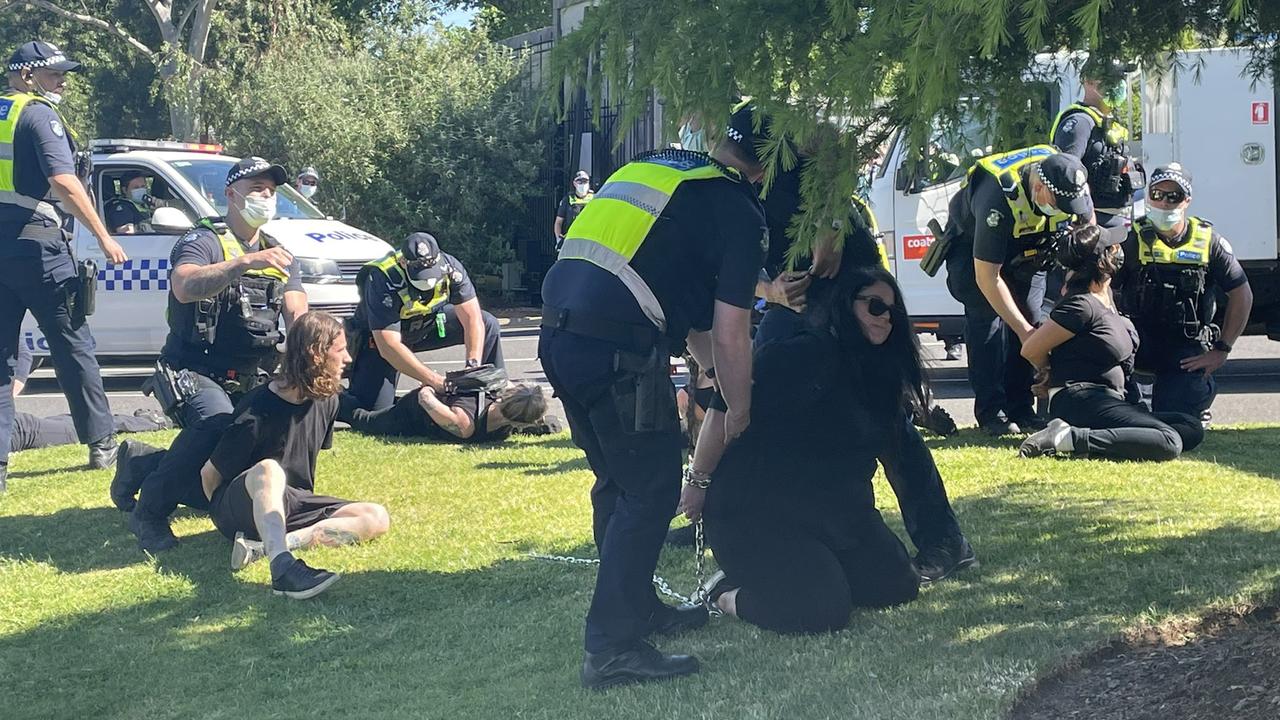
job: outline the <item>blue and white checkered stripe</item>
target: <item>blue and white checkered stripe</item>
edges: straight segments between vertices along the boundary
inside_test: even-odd
[[[98,272],[98,290],[103,291],[167,291],[169,279],[169,258],[147,259],[129,260],[119,265],[112,265]]]

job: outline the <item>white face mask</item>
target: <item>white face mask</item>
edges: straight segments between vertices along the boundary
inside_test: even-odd
[[[300,185],[297,189],[302,196],[309,199],[314,196],[318,188],[316,185]]]
[[[1167,210],[1148,206],[1147,211],[1147,218],[1154,224],[1156,228],[1162,231],[1170,231],[1183,221],[1185,212],[1183,208],[1176,208]]]
[[[62,94],[48,91],[45,90],[35,78],[35,74],[32,74],[29,84],[35,89],[37,93],[46,100],[54,105],[59,105],[63,98]]]
[[[588,189],[588,183],[575,183],[574,186],[575,193],[580,197],[586,196]]]
[[[276,198],[274,194],[269,198],[265,198],[252,195],[241,195],[244,201],[244,206],[240,211],[240,215],[246,224],[255,229],[260,227],[273,219],[276,214]]]
[[[135,188],[129,191],[129,195],[132,200],[137,203],[143,203],[147,195],[147,187],[141,187],[139,188]]]
[[[681,145],[683,149],[694,151],[705,151],[706,147],[705,136],[705,131],[701,129],[694,131],[686,124],[680,128],[680,133]]]
[[[1036,203],[1036,205],[1040,212],[1046,216],[1051,217],[1055,215],[1062,214],[1062,211],[1058,209],[1056,205],[1051,204],[1047,205]]]

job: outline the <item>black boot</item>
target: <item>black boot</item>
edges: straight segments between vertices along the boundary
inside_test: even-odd
[[[663,604],[649,619],[650,632],[665,635],[675,635],[699,628],[707,624],[709,616],[706,607],[700,604],[684,605],[674,607]]]
[[[664,655],[648,643],[639,642],[630,649],[616,653],[586,654],[580,676],[583,687],[594,690],[601,690],[620,685],[666,679],[697,673],[700,667],[697,657],[685,655]]]
[[[154,555],[177,546],[179,541],[172,531],[167,518],[158,519],[145,516],[140,512],[136,510],[129,515],[129,527],[138,539],[138,545],[141,550]]]
[[[113,434],[108,436],[89,445],[89,469],[104,469],[112,466],[116,463],[119,450],[119,446]]]

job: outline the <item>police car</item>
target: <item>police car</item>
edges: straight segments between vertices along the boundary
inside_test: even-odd
[[[124,195],[125,178],[139,172],[149,177],[149,193],[159,206],[135,234],[112,234],[130,257],[123,265],[108,266],[93,235],[77,222],[72,242],[77,259],[93,259],[99,266],[95,313],[89,320],[99,357],[145,357],[158,355],[167,335],[166,313],[170,252],[177,239],[201,217],[222,216],[226,213],[225,181],[229,170],[238,158],[224,154],[220,145],[124,139],[92,141],[91,191],[100,216],[105,216],[105,205]],[[343,317],[353,314],[359,297],[354,278],[362,265],[386,254],[391,247],[380,238],[330,218],[288,184],[277,190],[277,216],[260,230],[299,259],[303,284],[311,308]],[[23,339],[36,355],[48,354],[47,342],[30,316],[23,325]]]

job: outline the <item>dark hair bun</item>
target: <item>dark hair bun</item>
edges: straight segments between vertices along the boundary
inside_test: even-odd
[[[1088,272],[1097,267],[1107,248],[1100,245],[1104,230],[1096,225],[1085,225],[1072,228],[1060,240],[1058,250],[1058,261],[1063,267],[1076,272]]]

